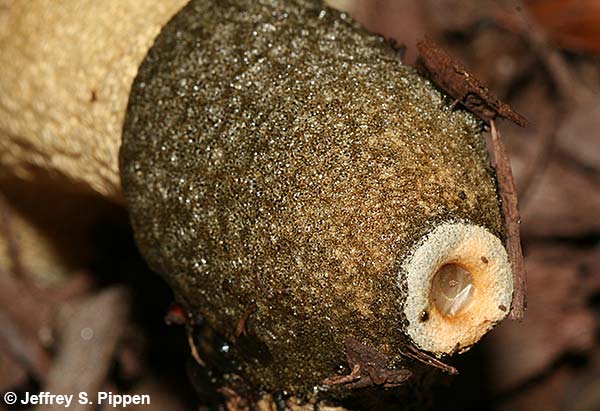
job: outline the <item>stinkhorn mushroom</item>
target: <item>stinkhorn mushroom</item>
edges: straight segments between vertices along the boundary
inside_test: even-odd
[[[4,0],[0,12],[0,177],[22,179],[42,178],[120,202],[123,191],[139,247],[149,264],[167,280],[188,312],[201,314],[209,328],[220,338],[227,382],[276,391],[304,393],[316,386],[326,386],[350,355],[349,340],[368,348],[370,358],[384,359],[387,371],[403,366],[403,354],[410,346],[439,357],[468,349],[505,316],[512,303],[513,284],[503,240],[502,214],[494,178],[476,117],[452,107],[448,98],[399,60],[398,52],[378,36],[368,33],[349,17],[313,0],[191,0],[160,1],[112,0],[94,1]],[[349,368],[358,373],[342,380],[388,386],[392,381],[364,374],[356,364]],[[116,167],[121,131],[120,178]]]
[[[234,366],[230,383],[243,379],[250,385],[274,391],[305,392],[330,377],[344,361],[346,341],[357,341],[385,356],[391,369],[401,364],[401,352],[410,345],[439,357],[468,349],[507,314],[513,294],[512,276],[502,239],[504,235],[499,197],[477,118],[457,109],[431,84],[399,61],[398,53],[381,38],[367,32],[350,18],[313,0],[229,1],[192,0],[164,27],[140,67],[129,97],[120,153],[121,181],[139,248],[151,266],[165,277],[186,309],[199,314],[227,343],[226,357]],[[242,334],[250,334],[258,350],[248,350]]]
[[[117,202],[122,201],[117,161],[123,120],[130,88],[138,67],[157,34],[170,18],[186,4],[187,0],[146,0],[142,3],[138,0],[70,0],[66,1],[42,0],[0,0],[0,179],[18,179],[26,181],[43,180],[45,185],[54,183],[63,190],[93,193]]]

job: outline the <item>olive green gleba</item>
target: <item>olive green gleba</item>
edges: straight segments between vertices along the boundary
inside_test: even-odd
[[[203,315],[212,329],[231,344],[230,354],[237,365],[234,373],[252,385],[274,391],[303,392],[335,374],[344,357],[344,343],[351,337],[387,356],[393,368],[407,343],[438,356],[467,350],[508,313],[513,293],[512,276],[504,247],[501,213],[492,170],[480,132],[480,124],[472,115],[451,108],[447,100],[428,82],[398,60],[397,52],[380,37],[368,33],[350,18],[311,0],[227,1],[193,0],[165,26],[140,68],[130,96],[120,155],[121,178],[139,248],[153,269],[165,276],[186,309]],[[240,319],[247,318],[245,327],[265,355],[250,356],[239,342]]]

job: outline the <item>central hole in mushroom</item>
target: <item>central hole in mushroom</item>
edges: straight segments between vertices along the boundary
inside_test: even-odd
[[[446,264],[439,268],[434,277],[432,283],[432,299],[438,311],[445,316],[453,316],[468,308],[475,292],[472,275],[468,270],[456,264]]]

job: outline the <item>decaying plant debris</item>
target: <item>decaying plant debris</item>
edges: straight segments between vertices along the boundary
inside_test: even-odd
[[[420,54],[417,63],[423,73],[431,77],[432,81],[455,99],[453,105],[460,104],[473,113],[488,124],[498,117],[508,119],[523,127],[527,126],[527,120],[515,111],[491,92],[458,61],[429,39],[425,39],[416,44]]]
[[[490,126],[492,138],[492,150],[496,164],[495,166],[505,222],[507,248],[510,256],[515,284],[514,298],[510,315],[512,319],[519,320],[523,318],[526,305],[525,287],[526,277],[521,247],[520,230],[520,219],[517,201],[517,195],[509,159],[507,155],[499,133],[496,128],[495,119],[499,117],[507,119],[522,127],[527,126],[527,120],[493,94],[471,73],[458,61],[429,39],[416,43],[420,54],[416,64],[426,76],[431,77],[432,81],[455,98],[453,105],[460,104],[475,114]]]
[[[451,0],[415,2],[393,15],[398,5],[356,0],[352,12],[373,28],[382,27],[385,35],[408,45],[408,59],[418,54],[409,40],[429,35],[457,58],[497,95],[527,117],[531,126],[522,130],[506,122],[496,122],[512,165],[520,200],[524,260],[528,273],[528,311],[522,322],[505,322],[477,347],[452,364],[462,372],[448,387],[419,381],[424,397],[393,397],[394,389],[381,393],[393,404],[421,404],[420,408],[449,409],[557,410],[570,409],[592,410],[598,407],[600,363],[598,297],[600,293],[598,244],[600,197],[600,149],[597,137],[600,84],[597,58],[573,53],[579,51],[564,41],[565,51],[550,40],[555,21],[549,27],[544,20],[543,2],[536,2],[534,16],[527,16],[527,4],[516,9],[511,1],[481,1],[474,8]],[[90,386],[100,385],[116,392],[149,392],[154,400],[151,409],[187,410],[199,401],[187,377],[191,375],[196,389],[203,394],[200,409],[227,407],[231,410],[249,409],[248,401],[223,386],[220,398],[210,397],[211,382],[188,356],[185,327],[167,327],[161,322],[173,299],[144,266],[132,245],[123,209],[99,212],[107,226],[88,230],[86,240],[94,244],[95,258],[77,266],[70,280],[49,286],[28,268],[27,242],[23,241],[19,198],[12,189],[16,180],[3,176],[0,187],[4,195],[1,230],[10,263],[0,277],[0,390],[30,390],[53,385],[51,370],[60,365],[56,354],[73,345],[60,337],[65,330],[79,326],[66,320],[63,308],[93,306],[126,328],[117,328],[118,345],[112,338],[93,340],[94,350],[103,351],[101,368],[109,371],[94,376]],[[336,406],[316,402],[305,404],[300,399],[265,396],[257,403],[260,410],[352,410],[357,403],[368,409],[366,401]],[[361,364],[363,356],[357,354],[342,374],[327,382],[350,385],[372,376],[379,381],[398,381],[405,377],[399,369],[394,377],[384,377]],[[64,197],[87,205],[89,199],[62,192],[60,186],[43,183]],[[102,320],[91,317],[84,319],[83,329],[101,327]],[[383,23],[403,19],[411,22],[409,39],[402,32],[408,25]],[[92,105],[103,98],[103,93],[87,94]],[[72,363],[75,376],[85,357]],[[107,304],[107,293],[118,299],[118,304]],[[447,381],[443,373],[432,369],[438,380]],[[596,44],[587,37],[576,44]],[[240,334],[247,329],[241,321]],[[252,324],[251,308],[247,323]],[[457,102],[455,110],[465,109]]]

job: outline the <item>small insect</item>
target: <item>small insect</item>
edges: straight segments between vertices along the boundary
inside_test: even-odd
[[[430,39],[426,39],[416,44],[420,55],[417,63],[422,74],[428,75],[432,82],[442,89],[455,99],[453,106],[459,103],[488,124],[497,117],[505,118],[522,127],[527,126],[528,122],[523,116],[515,112],[508,104],[504,103],[467,70],[463,64],[449,54]]]

